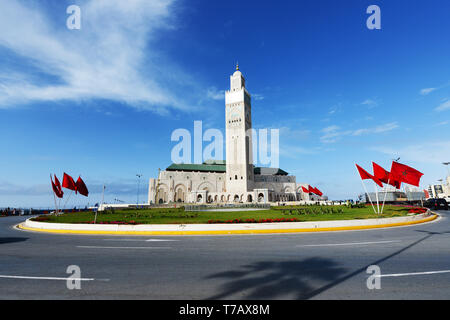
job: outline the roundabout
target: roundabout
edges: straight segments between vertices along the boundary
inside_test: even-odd
[[[32,219],[27,219],[24,223],[17,225],[18,229],[28,231],[65,234],[115,235],[159,236],[213,235],[254,234],[306,233],[313,232],[349,231],[354,230],[362,230],[395,227],[412,225],[430,222],[438,218],[438,216],[430,212],[422,214],[402,217],[373,219],[355,220],[320,221],[304,222],[262,223],[220,224],[182,224],[178,225],[174,224],[162,225],[114,225],[92,224],[73,224],[51,223],[32,221]]]

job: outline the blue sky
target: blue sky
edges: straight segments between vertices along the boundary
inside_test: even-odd
[[[238,60],[247,81],[247,88],[253,96],[253,127],[280,129],[280,166],[303,182],[316,186],[333,199],[354,198],[363,191],[354,166],[355,162],[371,171],[371,160],[389,169],[391,159],[395,157],[423,172],[422,188],[444,177],[446,170],[441,162],[450,161],[450,40],[449,2],[445,0],[419,1],[369,1],[359,0],[337,1],[263,1],[141,0],[29,1],[12,0],[0,2],[0,206],[52,206],[53,199],[49,185],[49,173],[55,173],[61,177],[64,171],[76,177],[82,175],[91,192],[89,199],[72,197],[69,206],[100,202],[102,183],[107,185],[106,200],[137,201],[137,173],[143,174],[140,199],[146,199],[147,179],[157,176],[157,170],[170,165],[171,149],[176,143],[170,141],[171,133],[178,128],[193,130],[194,121],[201,120],[204,127],[224,130],[224,90],[228,89],[230,77]],[[82,12],[82,30],[66,29],[66,8],[72,4],[80,5]],[[366,8],[373,3],[381,8],[382,30],[366,29]]]

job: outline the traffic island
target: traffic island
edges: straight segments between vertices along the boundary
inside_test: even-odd
[[[53,223],[34,221],[30,218],[21,224],[17,225],[19,229],[27,231],[60,234],[101,235],[154,236],[175,236],[198,235],[219,235],[274,234],[299,233],[345,231],[363,230],[406,226],[425,223],[433,221],[439,217],[429,210],[425,213],[399,217],[372,219],[338,220],[330,221],[288,222],[258,223],[234,223],[190,224],[148,224],[132,225],[110,224],[83,224]]]

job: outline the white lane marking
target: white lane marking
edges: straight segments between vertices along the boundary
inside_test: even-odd
[[[316,247],[339,246],[344,246],[361,245],[380,244],[390,243],[394,243],[401,242],[401,240],[393,240],[389,241],[385,241],[369,242],[349,243],[331,244],[323,244],[305,245],[298,245],[295,247]]]
[[[390,274],[381,275],[377,275],[377,277],[396,277],[409,276],[424,275],[441,274],[446,273],[450,273],[450,270],[442,270],[440,271],[432,271],[424,272],[408,273]]]
[[[0,278],[19,279],[38,280],[54,280],[65,281],[69,280],[74,281],[96,281],[96,279],[92,278],[73,278],[53,277],[45,277],[25,276],[18,276],[4,275],[0,275]],[[99,281],[109,281],[109,279],[102,279]]]
[[[97,249],[171,249],[171,247],[115,247],[97,246],[77,246],[77,248],[85,248],[90,249],[88,248]]]
[[[132,241],[139,242],[167,242],[180,241],[178,240],[173,240],[155,239],[102,239],[105,241],[127,241],[134,242]]]

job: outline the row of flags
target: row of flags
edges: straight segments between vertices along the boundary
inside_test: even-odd
[[[310,187],[312,186],[308,185],[308,188],[306,188],[302,186],[302,191],[305,193],[311,194],[315,194],[321,197],[323,194],[320,190],[315,187]]]
[[[401,184],[404,183],[419,187],[420,183],[420,180],[423,175],[420,171],[406,165],[393,161],[390,172],[386,170],[377,164],[372,161],[373,167],[373,175],[369,173],[357,164],[356,165],[360,176],[362,180],[372,180],[381,187],[383,187],[383,183],[393,186],[397,189],[401,189]]]
[[[76,182],[75,182],[73,178],[69,175],[65,173],[64,173],[62,186],[55,174],[54,176],[54,182],[52,176],[50,176],[52,185],[52,188],[55,194],[58,198],[63,198],[64,194],[62,188],[65,188],[70,190],[75,191],[76,195],[78,193],[86,197],[88,197],[89,193],[88,189],[83,181],[80,176]]]

